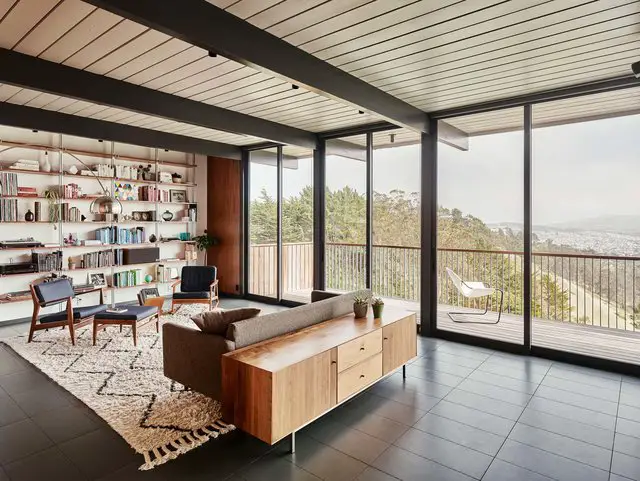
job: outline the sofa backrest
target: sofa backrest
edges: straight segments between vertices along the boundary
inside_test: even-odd
[[[227,332],[227,339],[234,342],[237,349],[294,331],[302,329],[324,321],[338,317],[353,311],[353,299],[355,295],[364,296],[371,296],[369,289],[345,294],[332,298],[279,312],[240,321],[229,325]]]

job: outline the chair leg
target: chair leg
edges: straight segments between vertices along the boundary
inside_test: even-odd
[[[35,331],[35,326],[37,321],[36,319],[32,319],[28,337],[28,343],[32,342],[34,333]]]
[[[500,299],[500,304],[497,321],[478,321],[464,320],[458,319],[454,316],[462,315],[460,316],[485,316],[488,312],[489,308],[489,304],[491,296],[486,296],[485,308],[483,312],[448,312],[447,315],[453,322],[458,323],[481,324],[495,325],[500,322],[501,316],[503,297],[503,291],[496,289],[496,291],[499,291],[501,296]]]
[[[68,319],[69,330],[71,338],[72,345],[75,346],[75,337],[74,320],[72,317],[69,321]]]
[[[92,345],[95,346],[97,341],[97,325],[95,321],[93,322],[92,335]]]
[[[137,347],[137,323],[134,321],[132,325],[132,334],[134,347]]]

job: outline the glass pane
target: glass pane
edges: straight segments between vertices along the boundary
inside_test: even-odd
[[[282,280],[283,298],[301,302],[309,302],[311,292],[313,288],[313,227],[314,223],[313,212],[313,151],[287,146],[283,150],[284,157],[283,164],[282,234],[283,278]]]
[[[326,288],[335,291],[351,291],[365,287],[366,277],[366,157],[366,139],[364,135],[360,135],[326,142],[326,231],[325,264]]]
[[[534,106],[533,157],[533,267],[532,306],[533,312],[532,343],[538,346],[632,363],[640,363],[640,352],[638,348],[640,321],[640,221],[638,213],[640,166],[638,162],[638,133],[640,129],[640,115],[627,115],[637,104],[639,89],[627,89],[622,91],[586,96]]]
[[[270,150],[256,151],[250,153],[249,172],[249,196],[250,200],[249,211],[249,273],[248,292],[252,294],[270,297],[277,297],[277,155],[274,149]]]
[[[420,278],[420,166],[421,155],[420,134],[401,129],[392,131],[374,133],[373,171],[373,211],[372,288],[375,295],[383,297],[387,305],[394,305],[414,311],[419,312]]]
[[[438,246],[437,266],[438,286],[438,328],[455,332],[521,344],[523,340],[523,190],[523,109],[517,108],[449,119],[445,122],[459,130],[445,141],[438,143]],[[441,124],[440,130],[443,135],[447,126]],[[468,146],[460,142],[468,140]]]

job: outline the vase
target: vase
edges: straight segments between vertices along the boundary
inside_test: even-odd
[[[41,167],[40,165],[40,170],[43,172],[51,172],[51,165],[49,161],[48,152],[45,152],[45,155]]]
[[[382,317],[384,306],[383,304],[379,305],[372,305],[374,318],[378,319]]]
[[[33,222],[35,218],[33,212],[30,210],[29,209],[25,215],[25,221],[29,222]]]
[[[171,221],[173,218],[173,214],[167,210],[162,215],[162,219],[167,222]]]
[[[354,306],[353,306],[355,318],[362,318],[367,316],[368,308],[368,304],[362,304],[354,303]]]

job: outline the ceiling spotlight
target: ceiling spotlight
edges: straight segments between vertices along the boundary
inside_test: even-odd
[[[218,54],[216,52],[210,51],[208,53],[209,57],[216,58]]]
[[[294,84],[292,84],[292,89],[299,89],[299,86]]]
[[[38,130],[37,129],[33,129],[32,132],[34,133],[38,133]]]
[[[397,134],[392,133],[389,135],[390,139],[390,143],[394,143],[395,141],[395,135]]]
[[[360,114],[364,114],[365,112],[361,110],[359,110],[358,113]]]
[[[164,149],[165,152],[169,152],[169,149]]]
[[[101,143],[104,141],[102,139],[98,139],[98,142]]]
[[[640,61],[639,61],[632,64],[631,67],[635,77],[638,78],[640,78]]]

